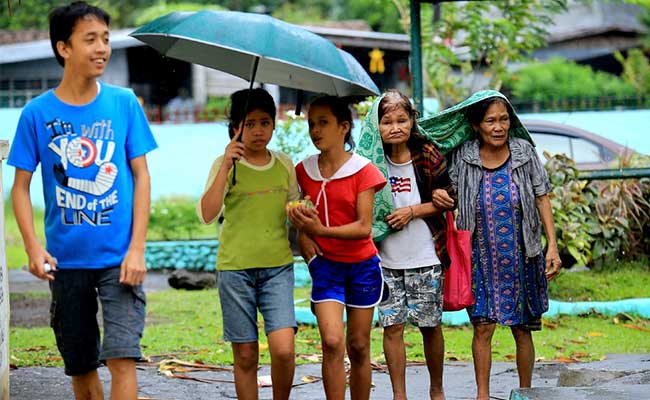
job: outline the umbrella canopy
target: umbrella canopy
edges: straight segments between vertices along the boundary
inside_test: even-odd
[[[197,12],[175,12],[156,19],[133,32],[131,36],[149,45],[168,57],[202,65],[232,74],[248,80],[275,84],[286,87],[341,96],[357,96],[376,95],[379,91],[368,75],[351,55],[339,49],[330,41],[298,26],[261,14],[226,11],[206,11]]]

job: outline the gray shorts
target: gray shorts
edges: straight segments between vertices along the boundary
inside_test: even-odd
[[[100,366],[100,362],[109,359],[126,358],[141,359],[140,341],[144,329],[146,297],[141,285],[136,287],[119,284],[120,267],[103,269],[60,269],[55,272],[55,280],[49,283],[52,294],[51,313],[51,327],[53,328],[57,344],[65,365],[65,373],[72,376],[81,375],[94,370]],[[97,296],[102,306],[103,322],[103,342],[100,347],[100,332],[97,321]]]
[[[218,288],[222,311],[224,335],[224,339],[233,343],[246,343],[258,341],[257,310],[263,315],[265,334],[279,329],[291,327],[297,329],[293,300],[294,280],[293,264],[279,267],[218,271]]]
[[[438,264],[433,266],[401,270],[395,269],[382,268],[384,279],[389,289],[389,295],[387,299],[379,304],[379,323],[384,327],[406,323],[407,321],[418,327],[434,327],[440,324],[442,316],[443,284],[442,266]]]

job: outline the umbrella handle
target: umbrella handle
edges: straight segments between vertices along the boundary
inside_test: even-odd
[[[231,181],[231,185],[234,186],[236,185],[236,159],[233,158],[233,173]]]
[[[250,91],[252,91],[260,59],[258,55],[255,59],[251,67],[250,79],[249,92],[246,98],[244,110],[244,122],[248,111],[248,107],[250,98]],[[236,186],[236,160],[233,160],[233,169],[232,182],[232,186]],[[241,141],[241,137],[240,135],[239,141]]]

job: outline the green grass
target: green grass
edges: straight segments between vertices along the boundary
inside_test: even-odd
[[[5,248],[7,260],[7,265],[9,269],[19,269],[26,265],[28,261],[13,211],[11,201],[8,197],[5,201]],[[191,225],[191,235],[195,238],[208,239],[217,239],[217,229],[214,224],[208,225],[200,224],[197,217],[195,223]],[[34,208],[34,219],[35,231],[39,240],[43,245],[45,244],[44,233],[44,211],[40,208]],[[165,240],[159,229],[148,229],[147,241]],[[170,226],[174,226],[175,232],[186,239],[190,236],[190,232],[177,228],[178,222],[169,222]],[[192,215],[194,218],[194,209],[192,208]],[[190,217],[185,216],[186,220]]]
[[[5,229],[5,246],[7,261],[7,265],[9,269],[18,269],[27,264],[27,259],[19,229],[14,216],[11,201],[8,197],[4,203]],[[44,235],[44,211],[40,208],[34,208],[34,223],[35,231],[41,243],[45,244]]]
[[[146,356],[177,357],[186,360],[201,360],[206,363],[228,365],[233,361],[230,345],[222,340],[221,316],[217,291],[182,291],[171,290],[148,294],[147,323],[141,346]],[[564,316],[545,320],[544,330],[534,334],[537,357],[544,360],[565,359],[596,360],[609,353],[650,353],[650,342],[648,336],[650,321],[633,317],[631,322],[592,314],[586,317]],[[557,279],[549,284],[549,295],[556,300],[574,301],[597,300],[604,301],[648,296],[650,284],[650,261],[641,262],[621,263],[619,267],[581,272],[564,271]],[[11,363],[20,366],[62,366],[51,328],[10,328]],[[9,201],[5,205],[6,241],[7,261],[9,268],[19,268],[28,262]],[[446,358],[450,360],[471,360],[471,327],[444,327]],[[315,362],[313,356],[321,353],[317,327],[301,326],[296,337],[296,351],[299,362]],[[493,344],[494,360],[511,360],[515,352],[514,342],[508,329],[499,327],[495,333]],[[405,332],[408,361],[423,361],[421,338],[418,329],[408,327]],[[376,327],[372,331],[372,359],[383,363],[382,330]],[[43,210],[35,209],[35,228],[39,238],[43,240]],[[266,338],[261,328],[260,339],[262,348],[260,362],[266,364],[270,362],[266,345]],[[309,289],[301,288],[295,290],[295,298],[309,298]]]
[[[200,360],[208,364],[230,365],[232,361],[230,345],[222,340],[221,313],[217,290],[193,291],[168,290],[148,294],[147,323],[142,343],[144,354],[150,357],[177,358],[189,361]],[[544,320],[544,330],[534,333],[537,359],[556,360],[578,359],[584,361],[601,359],[608,353],[650,353],[650,342],[648,336],[650,321],[632,316],[632,320],[624,320],[629,316],[607,317],[596,314],[585,316],[563,316]],[[10,337],[12,362],[18,366],[61,366],[61,363],[50,328],[12,328]],[[471,360],[471,342],[472,332],[470,326],[452,327],[444,326],[446,360]],[[295,340],[298,363],[314,362],[321,351],[318,329],[313,326],[301,326]],[[499,327],[495,333],[493,344],[493,356],[495,360],[511,360],[515,352],[514,342],[508,328]],[[421,337],[417,328],[408,327],[405,333],[408,361],[423,361]],[[630,282],[618,281],[617,288],[626,294],[643,288],[645,276],[642,270],[636,270],[633,265],[628,273],[637,277]],[[591,279],[589,274],[567,274],[555,284],[558,290],[568,290]],[[373,328],[372,333],[372,360],[384,362],[381,328]],[[260,326],[261,363],[266,364],[270,362],[265,334]],[[295,298],[309,298],[309,289],[301,288],[294,291]],[[601,272],[599,279],[614,281],[612,273]],[[640,287],[623,289],[624,286]]]
[[[607,269],[601,268],[578,272],[572,272],[565,270],[553,281],[549,282],[549,296],[555,300],[570,301],[606,301],[633,298],[650,297],[650,260],[642,260],[633,262],[617,263],[618,268],[611,267]]]

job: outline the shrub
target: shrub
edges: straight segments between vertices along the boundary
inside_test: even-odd
[[[604,181],[595,181],[590,183],[598,193],[595,205],[596,212],[601,222],[602,230],[602,240],[615,244],[618,240],[615,233],[612,237],[612,230],[617,231],[623,229],[621,250],[624,256],[627,251],[630,257],[647,254],[650,249],[650,241],[647,236],[650,223],[650,178],[643,179],[616,179]],[[619,159],[619,168],[625,168],[646,167],[650,166],[650,157],[637,154],[623,154]],[[609,255],[600,253],[608,246],[603,246],[602,241],[595,241],[593,259],[603,258],[602,262]]]
[[[623,68],[622,79],[633,87],[638,95],[650,95],[650,61],[640,49],[632,49],[628,51],[627,57],[624,57],[619,51],[615,52],[615,57],[621,64]]]
[[[585,266],[614,265],[607,261],[618,261],[622,259],[634,259],[646,254],[650,248],[649,232],[650,226],[650,179],[617,179],[588,182],[580,179],[579,172],[572,160],[563,155],[550,156],[545,154],[549,161],[546,165],[553,191],[549,194],[553,211],[559,250],[565,266],[569,267],[575,262]],[[650,157],[624,155],[620,160],[621,168],[643,165],[650,165]]]
[[[152,202],[150,212],[150,218],[148,228],[148,239],[153,240],[183,240],[194,239],[205,237],[206,228],[201,223],[198,218],[195,209],[197,200],[192,198],[181,196],[174,196],[170,197],[164,197]]]
[[[591,244],[594,240],[592,233],[598,226],[598,222],[592,212],[592,206],[595,195],[587,186],[587,182],[578,180],[579,172],[574,162],[563,154],[559,154],[552,157],[545,151],[545,157],[549,160],[546,164],[551,183],[552,191],[549,195],[553,211],[558,247],[564,266],[569,267],[576,262],[581,265],[589,265],[591,260]]]
[[[574,62],[558,58],[553,58],[545,63],[538,62],[532,63],[518,70],[509,77],[504,84],[512,93],[513,97],[522,100],[549,101],[553,100],[579,97],[583,98],[606,97],[627,97],[636,95],[635,88],[617,76],[602,72],[596,72],[587,66],[579,65]]]
[[[272,140],[269,145],[270,148],[280,151],[290,156],[293,160],[294,164],[303,159],[306,155],[305,151],[309,148],[311,141],[308,134],[308,126],[303,114],[295,115],[295,111],[291,110],[282,115],[280,115],[276,125]]]

